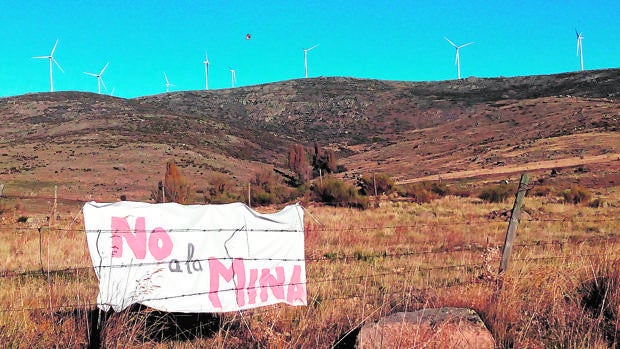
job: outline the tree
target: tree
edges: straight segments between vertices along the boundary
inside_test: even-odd
[[[318,142],[314,142],[314,150],[312,166],[314,170],[315,175],[317,175],[321,172],[328,173],[335,173],[337,168],[336,159],[335,153],[329,149],[324,149],[320,146]]]
[[[169,159],[166,165],[166,171],[164,181],[159,181],[157,190],[152,192],[152,197],[157,203],[166,202],[176,202],[182,204],[190,204],[191,198],[191,186],[187,180],[180,172],[173,159]]]
[[[289,147],[288,158],[288,168],[296,174],[298,182],[298,184],[302,184],[308,181],[311,177],[311,168],[308,160],[306,156],[306,152],[301,144],[296,144]]]

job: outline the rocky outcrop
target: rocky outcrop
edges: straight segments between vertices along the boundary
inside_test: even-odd
[[[476,312],[470,309],[445,307],[443,308],[427,309],[411,312],[399,312],[383,318],[374,323],[363,326],[358,335],[356,348],[360,349],[425,348],[493,349],[495,345],[494,338]]]

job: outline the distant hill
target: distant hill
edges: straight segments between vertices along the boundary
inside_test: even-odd
[[[587,166],[599,169],[590,175],[599,186],[617,181],[620,155],[620,68],[553,75],[486,79],[477,78],[437,82],[404,82],[341,78],[320,78],[293,80],[255,86],[221,90],[176,92],[131,99],[77,92],[40,93],[0,99],[0,181],[9,182],[31,192],[48,191],[51,183],[62,183],[66,195],[80,199],[115,200],[121,192],[129,194],[130,199],[143,200],[162,175],[167,158],[175,158],[185,174],[193,180],[197,189],[203,188],[210,173],[224,173],[244,183],[258,169],[266,167],[285,167],[287,148],[297,142],[309,146],[314,142],[333,149],[347,170],[344,176],[373,172],[385,172],[402,182],[483,176],[507,176],[526,170]]]

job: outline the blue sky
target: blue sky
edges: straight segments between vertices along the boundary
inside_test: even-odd
[[[83,72],[99,72],[106,63],[110,63],[103,76],[108,92],[123,98],[165,93],[164,71],[173,85],[171,91],[204,89],[205,81],[203,60],[207,49],[210,61],[209,89],[231,88],[230,68],[235,69],[238,87],[304,77],[303,48],[321,44],[309,53],[309,77],[334,76],[411,81],[447,80],[456,78],[454,50],[444,39],[444,35],[458,44],[475,43],[461,50],[461,76],[489,77],[548,74],[580,70],[577,54],[575,28],[583,33],[584,69],[620,68],[620,3],[616,1],[413,1],[321,1],[140,1],[55,1],[3,0],[0,4],[0,96],[49,91],[49,62],[31,57],[49,54],[55,41],[60,40],[54,56],[64,70],[64,74],[54,67],[54,90],[59,91],[73,90],[97,92],[97,80]],[[246,41],[247,32],[253,37]]]

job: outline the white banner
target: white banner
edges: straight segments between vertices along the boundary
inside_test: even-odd
[[[298,205],[292,205],[275,214],[261,214],[240,203],[221,205],[182,205],[174,203],[154,204],[135,202],[102,203],[90,202],[85,204],[83,211],[88,244],[93,265],[99,281],[98,307],[106,311],[110,308],[119,311],[134,303],[139,303],[159,310],[171,312],[227,312],[264,306],[283,302],[292,305],[307,305],[304,251],[303,209]]]

